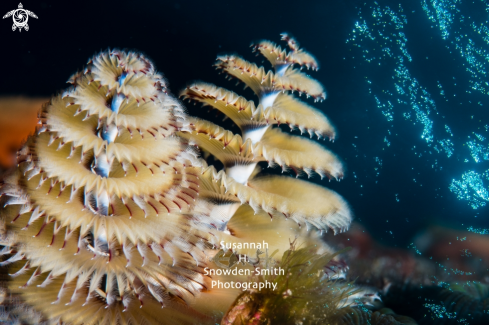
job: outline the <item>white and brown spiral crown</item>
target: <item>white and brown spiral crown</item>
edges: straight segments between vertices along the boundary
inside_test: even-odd
[[[218,57],[216,67],[231,77],[236,78],[252,89],[258,99],[258,104],[229,90],[210,84],[200,82],[192,84],[182,92],[183,98],[209,105],[225,114],[241,129],[241,134],[235,134],[211,122],[193,118],[189,119],[191,128],[182,135],[221,161],[225,167],[225,173],[221,172],[219,178],[229,195],[237,198],[239,203],[251,206],[256,213],[266,213],[272,217],[276,216],[294,220],[300,225],[313,226],[322,230],[330,228],[336,233],[347,230],[352,219],[349,207],[341,197],[334,192],[308,182],[288,177],[270,176],[260,178],[256,168],[258,162],[268,162],[269,167],[279,165],[283,171],[292,170],[299,176],[304,173],[310,177],[317,173],[320,177],[341,179],[343,175],[343,167],[341,161],[332,152],[315,142],[298,136],[288,135],[273,125],[288,124],[291,130],[295,128],[312,136],[334,139],[336,132],[329,120],[318,110],[294,97],[292,93],[297,92],[313,98],[315,102],[325,99],[325,93],[321,84],[295,67],[298,65],[317,70],[318,64],[312,56],[299,47],[295,39],[286,34],[282,34],[282,39],[288,42],[290,51],[283,50],[280,46],[268,41],[262,41],[252,47],[267,58],[273,66],[274,71],[268,71],[235,55]],[[228,220],[222,220],[221,230],[225,230]]]
[[[142,55],[132,52],[112,51],[101,53],[89,61],[87,68],[70,79],[72,87],[46,104],[40,116],[41,126],[37,135],[30,139],[20,154],[18,171],[6,180],[0,191],[9,196],[3,216],[14,231],[6,240],[3,254],[12,254],[2,265],[11,264],[10,272],[14,279],[10,285],[11,290],[44,314],[49,321],[82,324],[149,323],[159,325],[161,317],[175,316],[182,321],[197,315],[186,307],[184,303],[207,287],[210,280],[202,275],[212,246],[213,229],[205,222],[205,218],[191,213],[199,193],[200,163],[195,149],[188,146],[176,133],[186,123],[186,116],[180,103],[167,93],[162,76],[156,73],[152,63]]]

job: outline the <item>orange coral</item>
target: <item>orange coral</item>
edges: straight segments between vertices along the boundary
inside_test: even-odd
[[[26,140],[28,136],[34,134],[37,122],[37,115],[43,103],[48,102],[47,98],[10,97],[0,99],[0,166],[5,168],[14,165],[15,161],[15,154]]]

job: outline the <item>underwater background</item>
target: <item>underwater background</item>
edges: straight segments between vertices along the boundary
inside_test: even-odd
[[[0,22],[1,59],[0,96],[22,95],[36,97],[48,97],[64,88],[67,77],[82,67],[88,58],[102,50],[117,48],[142,51],[168,80],[171,93],[177,94],[192,80],[204,80],[219,85],[225,85],[224,78],[215,73],[213,65],[217,54],[239,53],[249,60],[255,59],[248,44],[263,39],[276,39],[282,31],[292,34],[320,63],[320,70],[313,76],[326,87],[327,100],[315,106],[327,114],[339,132],[334,143],[325,143],[345,162],[346,172],[343,181],[329,183],[316,177],[312,181],[327,186],[342,195],[352,208],[355,218],[352,230],[335,239],[338,247],[348,246],[357,247],[373,242],[383,248],[429,259],[437,273],[446,274],[462,281],[489,282],[488,266],[489,228],[488,216],[489,186],[489,25],[489,2],[483,0],[323,1],[84,1],[80,2],[26,1],[22,4],[40,18],[29,18],[30,31],[12,32],[10,18]],[[185,103],[189,114],[206,117],[207,110]],[[0,5],[1,12],[6,12],[19,6],[17,1],[4,0]]]

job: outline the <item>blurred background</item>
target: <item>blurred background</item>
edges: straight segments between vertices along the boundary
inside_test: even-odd
[[[488,193],[489,127],[488,96],[489,32],[486,26],[489,7],[487,1],[373,0],[303,1],[128,1],[73,1],[22,1],[24,8],[34,12],[39,18],[29,18],[29,31],[12,31],[12,18],[0,20],[1,59],[0,100],[0,164],[4,170],[11,165],[14,151],[35,125],[35,112],[42,101],[66,88],[66,80],[99,51],[116,48],[140,51],[153,60],[157,69],[165,75],[172,93],[177,94],[192,80],[201,80],[229,88],[229,82],[212,67],[218,54],[235,53],[259,64],[267,64],[251,51],[250,43],[264,39],[280,43],[280,33],[287,32],[296,37],[301,46],[314,55],[320,63],[320,71],[309,73],[326,87],[328,95],[326,102],[314,105],[325,113],[336,126],[339,135],[334,143],[322,143],[342,158],[347,168],[346,177],[340,182],[315,179],[317,183],[330,187],[346,198],[355,214],[355,229],[337,238],[338,245],[384,247],[442,261],[463,257],[463,261],[486,261],[487,252],[475,248],[488,244]],[[19,0],[4,0],[0,4],[2,14],[17,8]],[[189,114],[203,116],[216,113],[193,105],[187,106]],[[252,93],[239,85],[235,90],[252,98]],[[23,103],[10,99],[23,95]],[[468,249],[471,255],[464,255],[463,249]]]

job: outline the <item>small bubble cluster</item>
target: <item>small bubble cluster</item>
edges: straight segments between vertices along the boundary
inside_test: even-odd
[[[467,231],[482,235],[486,235],[489,234],[489,229],[477,228],[473,228],[472,226],[468,228],[467,227]]]
[[[475,209],[485,206],[487,201],[489,201],[489,193],[486,186],[483,181],[489,181],[489,176],[487,171],[484,173],[482,175],[474,171],[468,171],[463,174],[461,180],[452,180],[452,181],[449,187],[450,191],[457,195],[458,200],[464,200],[468,201],[471,207]]]
[[[469,93],[473,90],[485,94],[489,94],[489,85],[487,78],[489,52],[485,49],[489,43],[489,28],[487,28],[487,22],[475,22],[470,16],[466,17],[458,7],[463,2],[460,0],[422,0],[422,7],[428,18],[432,22],[440,29],[442,39],[450,42],[448,46],[449,49],[459,53],[462,59],[465,60],[465,70],[471,75],[470,88],[466,91]]]
[[[423,306],[428,309],[433,314],[431,315],[437,318],[442,318],[455,319],[456,317],[456,312],[451,313],[447,311],[445,306],[443,305],[431,304],[427,303],[423,305]]]

